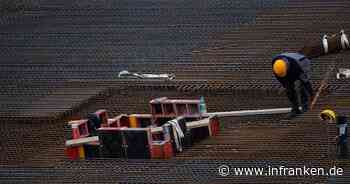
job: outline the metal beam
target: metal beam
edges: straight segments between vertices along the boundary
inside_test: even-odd
[[[211,116],[215,115],[219,117],[225,117],[240,116],[244,116],[259,115],[263,115],[280,114],[289,113],[291,110],[291,108],[273,108],[275,109],[270,109],[252,110],[245,110],[235,111],[219,112],[205,113],[204,116]]]

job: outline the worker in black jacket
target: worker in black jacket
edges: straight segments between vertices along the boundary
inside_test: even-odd
[[[336,149],[337,154],[338,158],[347,158],[348,156],[348,119],[344,112],[342,115],[337,113],[331,109],[326,109],[321,112],[320,117],[323,120],[325,120],[329,122],[329,123],[336,122],[336,125],[338,129],[338,135],[335,137]]]
[[[292,110],[289,116],[291,118],[297,115],[307,111],[309,107],[309,97],[313,95],[313,91],[312,86],[310,80],[310,76],[311,68],[309,59],[303,55],[299,53],[283,53],[278,55],[273,58],[272,63],[273,72],[278,81],[282,84],[285,89],[286,87],[288,98],[292,105]],[[300,81],[298,88],[299,93],[296,92],[295,87],[296,81]],[[298,96],[300,95],[302,110],[301,112],[299,108]]]
[[[348,154],[348,150],[347,141],[348,130],[347,125],[348,127],[348,121],[346,116],[337,116],[337,121],[336,121],[339,134],[336,138],[337,152],[337,156],[340,158],[347,158]]]

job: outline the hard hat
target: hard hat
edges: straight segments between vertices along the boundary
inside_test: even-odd
[[[273,72],[274,72],[276,76],[281,77],[285,77],[287,75],[288,65],[286,61],[282,59],[278,59],[274,62],[273,67]]]
[[[325,110],[323,110],[320,114],[320,118],[323,120],[336,120],[336,114],[333,110],[327,109]]]

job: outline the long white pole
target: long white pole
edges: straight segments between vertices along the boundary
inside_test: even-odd
[[[272,109],[268,109],[252,110],[248,110],[232,111],[220,112],[204,113],[204,116],[211,116],[215,115],[219,117],[223,117],[238,116],[242,116],[259,115],[263,115],[276,114],[280,114],[289,113],[291,110],[291,108],[274,108]]]

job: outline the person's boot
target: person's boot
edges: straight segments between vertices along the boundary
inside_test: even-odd
[[[301,114],[302,114],[302,111],[299,110],[299,108],[293,108],[292,110],[287,116],[288,119],[292,119]]]

